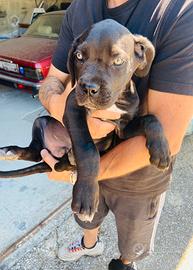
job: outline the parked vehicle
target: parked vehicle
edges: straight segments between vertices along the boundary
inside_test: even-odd
[[[47,12],[43,9],[45,8],[35,8],[31,11],[30,9],[27,13],[25,17],[22,21],[18,23],[19,28],[18,29],[18,36],[19,36],[23,35],[32,23],[41,15]]]
[[[73,0],[38,0],[28,1],[21,6],[20,5],[21,9],[19,7],[17,8],[21,11],[19,13],[14,10],[11,10],[11,4],[9,4],[9,2],[11,3],[11,0],[7,0],[9,9],[4,5],[1,6],[1,0],[0,3],[0,42],[9,39],[17,37],[19,37],[24,34],[30,25],[42,14],[54,11],[65,10],[68,8],[72,1]],[[10,9],[12,14],[14,15],[10,15]]]
[[[1,82],[7,82],[11,83],[16,87],[20,89],[28,88],[32,90],[34,95],[37,93],[40,87],[43,80],[47,75],[51,63],[51,59],[57,44],[57,40],[59,35],[60,28],[63,18],[65,11],[56,11],[42,15],[29,27],[27,31],[22,37],[9,40],[0,43],[0,78]]]

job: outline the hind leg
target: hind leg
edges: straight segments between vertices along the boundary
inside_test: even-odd
[[[65,154],[69,152],[72,147],[71,139],[65,126],[64,126],[58,121],[53,118],[50,117],[50,118],[44,130],[44,138],[43,140],[44,148],[48,150],[51,154],[51,155],[57,159],[61,159]]]
[[[33,125],[32,132],[32,140],[29,146],[27,147],[21,147],[14,145],[2,147],[0,149],[0,160],[21,160],[32,161],[36,162],[41,161],[40,151],[43,149],[43,145],[44,131],[48,122],[49,122],[49,118],[45,117],[40,117],[35,120]]]
[[[32,140],[29,146],[27,147],[12,146],[8,146],[0,148],[0,160],[22,160],[38,162],[42,160],[40,153],[42,149],[46,149],[56,158],[60,158],[64,156],[72,147],[70,138],[68,134],[67,130],[60,122],[49,116],[44,116],[36,119],[34,122],[32,130]]]
[[[39,161],[42,159],[34,158],[34,156],[36,156],[31,153],[31,149],[28,147],[25,148],[17,146],[7,146],[5,147],[1,147],[0,150],[0,160],[24,160],[35,161]]]

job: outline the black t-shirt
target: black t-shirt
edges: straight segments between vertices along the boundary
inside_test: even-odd
[[[144,78],[134,78],[139,95],[142,101],[149,88],[159,91],[168,92],[186,95],[193,95],[193,0],[130,0],[115,8],[109,9],[106,4],[106,0],[74,0],[68,9],[64,18],[59,38],[58,45],[52,60],[54,66],[63,72],[68,73],[67,66],[67,59],[68,53],[74,38],[81,34],[86,28],[95,23],[104,19],[110,18],[115,20],[127,27],[133,34],[141,34],[151,40],[155,47],[156,51],[156,55],[149,75]],[[112,189],[130,194],[159,194],[167,189],[172,165],[168,170],[161,172],[151,165],[147,167],[122,177],[122,180],[112,180],[104,181],[103,184]]]

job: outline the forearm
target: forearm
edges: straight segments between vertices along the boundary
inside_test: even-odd
[[[145,145],[146,142],[145,137],[141,136],[137,136],[137,137],[132,138],[125,141],[118,145],[110,151],[103,156],[101,158],[101,163],[100,167],[99,178],[98,176],[99,181],[118,177],[127,174],[144,167],[150,165],[149,157],[150,159],[149,153]]]
[[[57,78],[53,76],[48,76],[43,83],[39,91],[39,98],[44,107],[49,111],[49,106],[51,97],[55,94],[62,94],[64,90],[64,86],[62,82]]]
[[[183,96],[175,94],[169,94],[150,90],[149,99],[149,112],[157,116],[162,125],[165,137],[166,137],[169,145],[170,151],[172,156],[176,155],[180,150],[183,138],[189,122],[192,117],[193,109],[193,98],[189,96]],[[148,150],[146,146],[146,141],[145,137],[139,136],[127,140],[117,146],[106,154],[101,158],[101,166],[99,176],[99,180],[112,179],[110,178],[118,177],[142,168],[143,167],[150,165],[149,157],[150,158]]]
[[[65,106],[67,98],[71,90],[70,76],[66,77],[66,78],[63,83],[61,80],[54,76],[48,76],[43,83],[40,89],[39,94],[39,98],[42,104],[51,115],[55,118],[61,122],[63,117],[64,111]]]

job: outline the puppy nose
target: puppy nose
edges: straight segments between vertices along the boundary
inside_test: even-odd
[[[94,83],[89,83],[81,82],[81,86],[82,90],[86,93],[85,94],[92,96],[96,95],[98,93],[100,86],[98,84]]]

